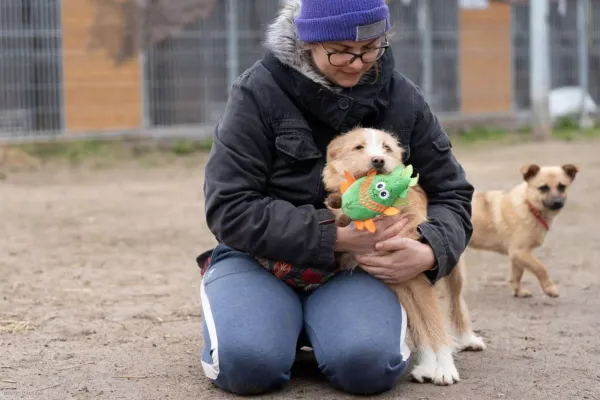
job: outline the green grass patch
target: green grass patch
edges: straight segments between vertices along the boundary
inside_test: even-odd
[[[553,131],[553,138],[559,140],[568,141],[572,141],[580,139],[592,139],[600,137],[600,128],[596,127],[587,129],[583,129],[579,128],[579,124],[575,119],[569,118],[561,118],[555,125]]]
[[[187,155],[192,154],[198,152],[203,152],[210,151],[212,144],[212,139],[196,140],[191,140],[178,140],[171,146],[171,150],[174,154],[179,155]]]
[[[466,143],[472,143],[484,141],[497,141],[501,140],[503,141],[508,139],[509,135],[512,135],[506,130],[501,128],[489,127],[476,127],[460,132],[455,135],[459,142]]]
[[[194,164],[198,158],[193,156],[211,151],[212,143],[212,138],[199,140],[187,139],[160,139],[156,140],[140,138],[122,138],[109,140],[85,140],[14,145],[13,147],[45,163],[49,162],[66,164],[75,166],[84,164],[96,169],[114,168],[121,161],[135,161],[146,167],[158,167],[175,161],[179,159],[185,159]],[[532,141],[531,129],[525,126],[514,130],[508,130],[500,127],[488,126],[481,126],[450,133],[452,140],[456,145],[463,145],[467,146],[491,144],[498,145],[509,145],[526,143]],[[600,127],[584,130],[580,129],[576,120],[566,118],[558,121],[553,128],[552,136],[554,140],[569,142],[579,140],[591,140],[600,138]]]
[[[166,140],[126,139],[116,139],[112,140],[86,140],[25,144],[12,146],[43,162],[58,162],[72,165],[89,164],[97,168],[108,168],[115,165],[119,161],[130,159],[137,159],[144,165],[161,165],[161,159],[167,157],[186,156],[209,151],[212,145],[212,140],[208,139],[198,140],[187,139],[183,140]]]
[[[491,143],[515,144],[528,142],[533,140],[531,133],[531,128],[527,126],[523,126],[515,130],[509,130],[497,127],[487,127],[483,126],[460,131],[452,135],[453,140],[460,144]],[[600,128],[596,127],[588,129],[580,129],[577,121],[570,118],[563,118],[556,122],[552,131],[552,139],[562,141],[572,141],[582,139],[591,139],[600,138]]]
[[[43,161],[61,160],[73,165],[77,165],[86,160],[95,159],[114,160],[119,157],[127,155],[127,150],[122,142],[117,141],[99,140],[91,140],[89,141],[61,142],[56,142],[28,144],[16,146],[26,153]]]

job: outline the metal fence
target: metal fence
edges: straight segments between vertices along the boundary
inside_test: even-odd
[[[59,0],[0,1],[0,136],[15,135],[39,131],[62,131],[61,65],[61,30],[59,14]]]
[[[218,1],[210,18],[198,21],[187,27],[182,33],[163,42],[148,52],[145,62],[145,81],[148,88],[148,118],[150,126],[157,127],[180,125],[214,123],[218,118],[227,100],[229,67],[233,67],[234,75],[238,75],[263,55],[262,43],[265,27],[277,13],[280,0],[237,1],[234,24],[227,29],[231,22],[226,1]],[[230,51],[232,39],[237,39],[236,54]]]
[[[66,11],[66,0],[12,0],[0,2],[0,138],[28,138],[85,134],[100,136],[127,132],[177,134],[186,129],[191,132],[210,134],[225,105],[231,79],[253,64],[264,52],[261,44],[265,27],[277,13],[281,0],[217,0],[210,15],[194,22],[178,33],[155,45],[124,65],[116,65],[85,48],[86,23],[90,11],[82,6],[87,0],[75,0]],[[474,115],[463,110],[465,67],[484,77],[490,73],[474,64],[466,67],[462,52],[461,10],[459,0],[389,0],[393,25],[392,47],[396,60],[396,68],[418,84],[437,113],[443,116],[468,119]],[[566,0],[566,8],[561,10],[561,2],[550,1],[551,87],[579,85],[579,68],[577,42],[576,0]],[[529,108],[529,18],[527,1],[511,4],[509,27],[510,57],[508,90],[511,94],[509,112],[515,115]],[[600,101],[600,0],[590,0],[588,51],[589,92],[595,101]],[[480,60],[496,56],[499,50],[483,45],[472,50]],[[492,94],[488,93],[484,84],[478,90],[483,105]],[[77,67],[84,59],[94,67]],[[485,27],[480,34],[485,34],[495,27]],[[474,114],[486,115],[485,110]],[[494,75],[484,79],[495,80]]]
[[[554,2],[550,8],[549,20],[550,30],[551,87],[579,86],[578,34],[577,21],[577,0],[567,0],[562,11],[559,2]],[[529,92],[529,6],[525,1],[524,3],[512,5],[513,59],[515,105],[516,109],[528,109],[530,105]],[[588,63],[589,85],[588,90],[595,101],[600,102],[600,1],[589,1],[590,14],[588,18],[589,30]]]

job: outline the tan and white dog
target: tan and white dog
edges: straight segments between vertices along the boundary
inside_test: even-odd
[[[540,166],[535,163],[521,167],[522,182],[509,191],[496,191],[475,192],[472,204],[472,221],[474,230],[469,247],[474,249],[492,251],[509,257],[512,271],[510,280],[513,295],[517,297],[531,297],[531,292],[520,287],[524,270],[528,270],[536,276],[545,294],[551,297],[559,296],[558,289],[550,277],[546,268],[531,252],[541,246],[554,220],[566,203],[568,190],[578,173],[578,167],[572,164],[565,164],[561,166]]]
[[[439,385],[450,385],[459,381],[460,377],[454,362],[453,352],[464,350],[483,350],[485,346],[484,341],[473,332],[467,307],[462,295],[464,280],[462,265],[458,265],[450,275],[440,280],[447,291],[451,322],[456,338],[455,343],[446,326],[446,315],[442,308],[439,300],[438,285],[432,286],[426,276],[422,274],[405,283],[391,286],[407,313],[409,335],[417,349],[418,361],[410,376],[418,382],[430,381]],[[384,173],[389,173],[402,162],[403,149],[392,135],[384,131],[359,127],[334,139],[328,147],[326,165],[322,174],[326,190],[330,193],[339,193],[340,184],[345,178],[344,171],[348,171],[357,179],[366,175],[369,170],[375,168]],[[408,205],[400,208],[400,214],[410,217],[410,237],[418,239],[417,226],[427,219],[427,198],[424,191],[418,185],[411,188],[408,193]],[[357,264],[352,255],[346,254],[342,259],[342,268],[347,269],[355,268]],[[341,211],[329,208],[337,216]]]

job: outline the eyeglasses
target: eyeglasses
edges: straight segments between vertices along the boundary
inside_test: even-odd
[[[368,64],[373,63],[381,58],[389,46],[387,39],[384,43],[377,47],[372,48],[368,50],[358,54],[346,51],[328,51],[320,42],[319,44],[327,54],[329,63],[335,67],[343,67],[352,64],[356,59],[360,58],[363,63]]]

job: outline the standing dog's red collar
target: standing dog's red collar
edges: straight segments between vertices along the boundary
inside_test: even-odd
[[[547,231],[549,231],[549,226],[547,222],[542,215],[542,213],[538,210],[532,206],[532,204],[528,201],[527,200],[527,204],[530,211],[536,218],[544,228]]]

